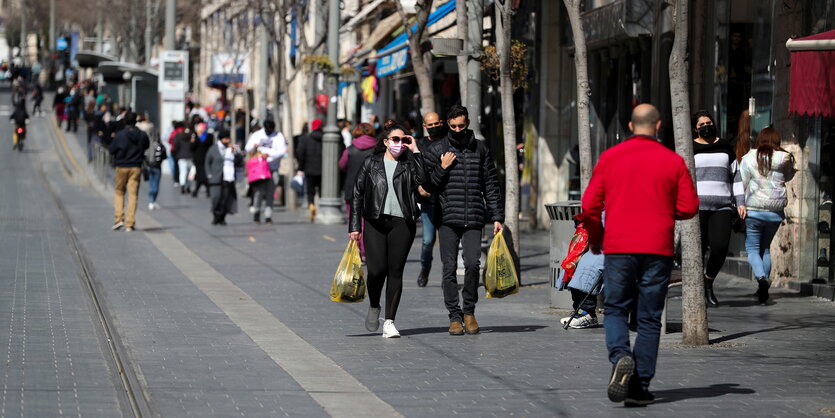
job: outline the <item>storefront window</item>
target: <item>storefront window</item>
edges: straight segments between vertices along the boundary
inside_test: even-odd
[[[772,123],[774,79],[774,60],[772,48],[772,35],[774,0],[762,0],[753,3],[754,22],[753,29],[753,41],[751,47],[751,61],[752,65],[751,74],[751,93],[755,111],[751,116],[751,126],[753,131],[758,132]]]

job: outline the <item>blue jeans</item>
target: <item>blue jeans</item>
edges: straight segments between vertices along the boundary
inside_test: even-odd
[[[159,186],[161,178],[161,168],[157,167],[148,167],[149,175],[149,191],[148,193],[149,203],[155,203],[156,201],[159,190]]]
[[[661,320],[673,263],[673,257],[650,254],[606,254],[605,259],[604,277],[605,295],[605,326],[606,342],[610,361],[615,364],[619,358],[625,355],[632,355],[635,361],[635,372],[632,384],[638,384],[644,389],[648,389],[649,384],[655,373],[660,335]],[[630,350],[629,329],[628,321],[630,312],[636,309],[638,330],[634,348]]]
[[[422,248],[420,261],[421,263],[422,270],[428,274],[431,269],[433,258],[433,249],[436,239],[436,231],[434,205],[432,204],[423,203],[421,206],[421,216],[423,228]]]
[[[746,226],[746,236],[745,247],[748,254],[748,261],[756,278],[769,278],[771,269],[771,260],[769,247],[784,217],[782,213],[767,211],[748,211],[745,222]]]

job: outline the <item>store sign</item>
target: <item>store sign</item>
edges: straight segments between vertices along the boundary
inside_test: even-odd
[[[160,52],[160,75],[158,78],[158,91],[163,94],[163,99],[168,98],[178,98],[181,100],[188,88],[188,51],[183,51],[165,50]]]
[[[211,64],[211,72],[212,76],[225,76],[224,78],[239,80],[240,85],[249,82],[250,64],[249,53],[220,52],[212,55]]]
[[[404,68],[408,62],[408,48],[405,48],[379,58],[377,64],[377,70],[376,75],[379,77],[385,76],[396,72]]]

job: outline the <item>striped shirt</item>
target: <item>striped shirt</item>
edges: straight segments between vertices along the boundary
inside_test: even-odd
[[[693,143],[696,172],[696,182],[699,199],[699,210],[709,211],[726,210],[731,210],[734,205],[740,206],[744,205],[744,194],[742,182],[732,148],[726,140],[721,139],[711,144]]]

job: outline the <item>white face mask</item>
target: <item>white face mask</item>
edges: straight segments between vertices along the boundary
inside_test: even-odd
[[[391,155],[396,158],[400,156],[402,154],[403,150],[403,143],[401,142],[389,142],[388,149]]]

